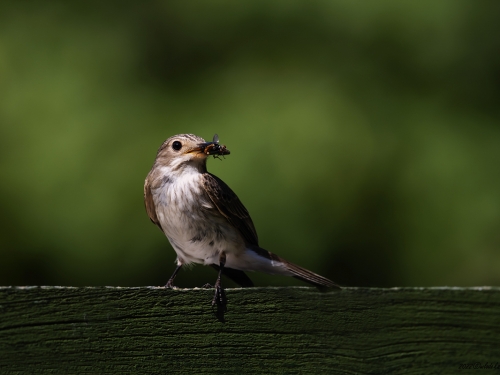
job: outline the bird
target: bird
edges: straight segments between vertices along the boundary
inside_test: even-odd
[[[219,178],[207,171],[207,158],[211,155],[215,157],[229,155],[230,151],[223,145],[219,144],[217,133],[210,143],[193,134],[179,134],[166,139],[158,149],[154,163],[145,180],[144,187],[144,200],[147,213],[151,221],[158,226],[165,235],[176,253],[176,267],[165,287],[174,289],[174,279],[182,267],[193,263],[213,266],[218,272],[212,304],[226,309],[227,299],[221,283],[221,275],[224,275],[243,287],[255,286],[245,272],[256,271],[277,275],[291,276],[313,285],[322,290],[330,288],[340,289],[339,285],[324,277],[288,261],[283,258],[260,247],[256,230],[248,211],[230,187]]]

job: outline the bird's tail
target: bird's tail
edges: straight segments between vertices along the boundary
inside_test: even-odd
[[[311,284],[321,289],[331,288],[340,289],[342,288],[332,281],[311,271],[292,263],[262,248],[255,246],[249,246],[248,249],[251,250],[261,259],[265,258],[266,262],[259,262],[258,267],[253,269],[250,268],[246,270],[251,270],[267,272],[273,274],[278,274],[290,276]]]
[[[293,277],[301,280],[308,283],[312,284],[320,289],[333,288],[338,289],[342,289],[339,285],[328,279],[315,273],[297,265],[284,260],[283,259],[285,267],[293,274]]]

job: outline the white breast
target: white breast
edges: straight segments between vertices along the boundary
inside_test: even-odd
[[[244,242],[238,231],[222,216],[206,194],[201,183],[202,174],[195,169],[186,169],[181,173],[173,173],[169,170],[162,171],[162,181],[158,188],[152,190],[153,199],[155,203],[157,216],[163,230],[177,254],[180,261],[184,264],[193,262],[206,264],[219,263],[219,255],[221,251],[237,256],[245,251]],[[175,174],[180,176],[174,179]]]

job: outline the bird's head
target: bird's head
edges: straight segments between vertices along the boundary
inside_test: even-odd
[[[212,142],[207,142],[202,138],[192,134],[181,134],[170,137],[162,144],[157,153],[156,159],[156,163],[169,168],[174,169],[186,167],[194,167],[203,171],[206,167],[206,160],[209,155],[217,156],[231,154],[224,145],[219,145],[217,135],[215,135]]]

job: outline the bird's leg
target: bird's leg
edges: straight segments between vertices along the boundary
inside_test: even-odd
[[[214,297],[212,301],[212,306],[216,304],[225,311],[227,302],[226,296],[224,290],[221,285],[221,277],[222,273],[226,260],[226,254],[222,251],[219,258],[220,266],[220,267],[217,279],[214,288],[215,286],[215,293]]]
[[[170,288],[170,289],[174,288],[173,282],[177,274],[182,267],[182,263],[178,260],[177,261],[177,265],[172,275],[167,282],[167,283],[165,286],[165,288]]]

